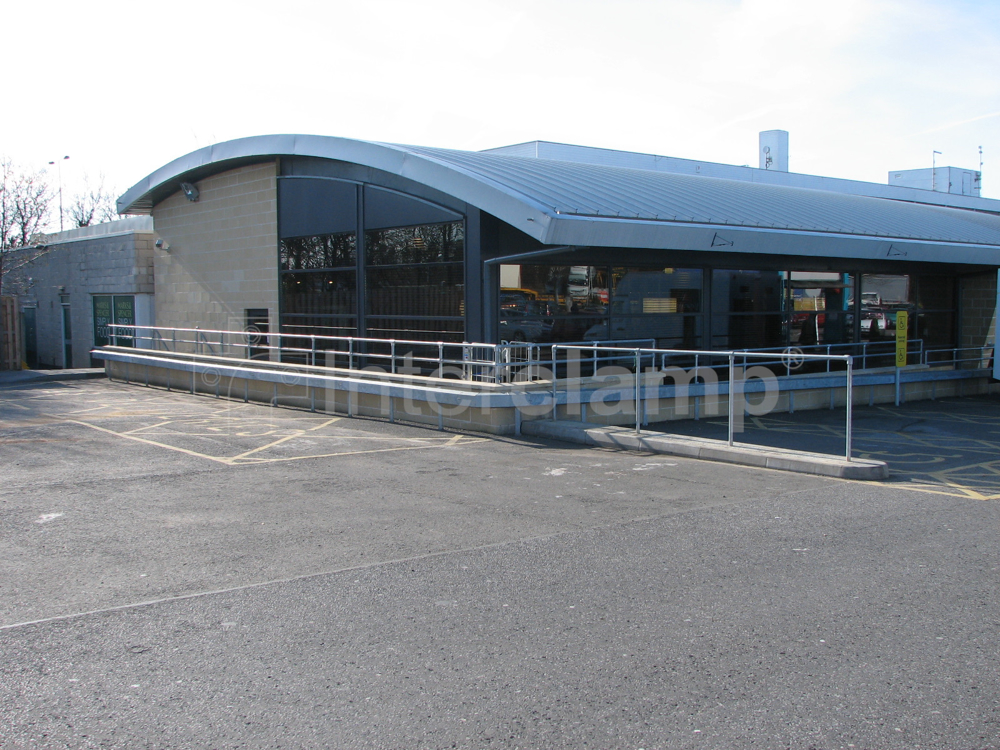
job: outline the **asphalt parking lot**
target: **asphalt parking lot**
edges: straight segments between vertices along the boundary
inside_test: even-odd
[[[191,396],[100,381],[8,386],[0,395],[0,747],[502,748],[1000,748],[998,494],[970,468],[949,483],[946,469],[978,466],[985,477],[1000,406],[992,400],[934,407],[967,426],[947,426],[926,406],[920,433],[904,411],[878,428],[928,441],[925,452],[954,455],[935,479],[924,464],[897,462],[890,483],[856,483],[703,462],[447,432]]]

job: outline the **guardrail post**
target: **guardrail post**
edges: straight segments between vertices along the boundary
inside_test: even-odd
[[[636,435],[639,435],[641,431],[641,372],[640,349],[636,349],[634,354],[635,366],[635,400],[636,422]]]
[[[848,356],[847,361],[846,408],[846,460],[851,462],[852,456],[852,438],[853,416],[853,357]]]
[[[314,366],[316,365],[316,343],[314,335],[310,337],[311,339],[311,365]]]
[[[556,367],[557,345],[553,345],[551,349],[552,363],[552,421],[557,421],[557,382]]]
[[[494,361],[493,366],[493,384],[499,384],[502,382],[506,382],[506,376],[501,374],[501,345],[497,344],[493,344]],[[519,423],[519,413],[515,407],[515,418]]]
[[[733,447],[734,441],[734,426],[735,404],[735,395],[734,391],[735,379],[735,352],[729,352],[729,387],[728,410],[728,445]]]

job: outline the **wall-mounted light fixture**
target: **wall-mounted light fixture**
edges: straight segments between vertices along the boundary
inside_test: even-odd
[[[182,182],[180,186],[185,195],[189,201],[194,202],[198,201],[200,192],[192,183]]]
[[[161,249],[166,252],[170,252],[170,247],[169,243],[165,243],[162,239],[159,238],[155,240],[154,245],[157,249]]]

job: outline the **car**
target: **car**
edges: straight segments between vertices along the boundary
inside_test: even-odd
[[[508,299],[502,302],[499,324],[500,340],[511,342],[529,342],[534,343],[550,341],[555,319],[549,302],[534,300],[516,300]]]
[[[885,332],[888,327],[885,313],[877,310],[862,310],[861,327],[862,331],[874,335],[880,335]]]

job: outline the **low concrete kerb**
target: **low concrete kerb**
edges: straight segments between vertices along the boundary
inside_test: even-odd
[[[98,378],[106,377],[104,368],[82,368],[80,369],[43,370],[13,370],[0,372],[0,387],[6,387],[40,382],[63,381]]]
[[[847,461],[845,457],[739,444],[730,446],[725,442],[646,431],[637,436],[633,428],[615,426],[601,426],[569,421],[536,420],[523,422],[521,426],[522,434],[587,445],[670,455],[846,479],[863,480],[881,480],[889,477],[888,466],[885,462],[867,459],[854,459]]]

